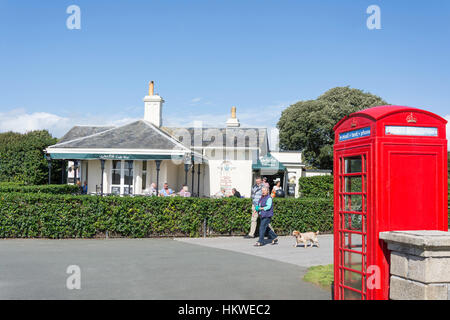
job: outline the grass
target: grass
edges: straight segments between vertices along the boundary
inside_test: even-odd
[[[334,274],[333,264],[327,265],[322,265],[310,267],[302,280],[313,283],[319,286],[324,289],[329,290],[331,286],[331,284],[334,279]]]

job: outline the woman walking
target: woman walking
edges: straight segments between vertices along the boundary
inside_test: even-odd
[[[259,241],[254,246],[260,246],[264,245],[264,236],[267,230],[272,218],[273,214],[273,202],[272,198],[269,194],[269,188],[264,186],[262,189],[262,196],[257,205],[255,209],[259,214],[261,219],[260,222],[259,237]],[[272,240],[272,244],[276,244],[278,241],[277,236],[274,231],[269,228],[268,235],[270,240]]]

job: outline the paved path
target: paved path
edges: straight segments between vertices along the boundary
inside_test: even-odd
[[[301,280],[307,268],[295,264],[287,263],[243,253],[166,239],[52,240],[16,239],[14,240],[0,240],[0,299],[225,299],[329,299],[331,293]],[[81,290],[67,290],[66,281],[69,276],[66,272],[68,265],[78,265],[81,270]],[[275,250],[275,247],[253,248],[247,239],[246,243],[252,249]],[[284,248],[282,242],[278,249]],[[297,248],[300,253],[304,248]],[[311,254],[314,249],[307,249]]]
[[[254,247],[253,245],[258,239],[246,239],[242,237],[222,237],[200,238],[177,238],[176,240],[181,242],[199,245],[238,252],[256,256],[288,263],[303,267],[308,267],[316,265],[324,265],[333,263],[333,235],[318,235],[320,247],[305,248],[301,243],[297,247],[293,247],[295,241],[292,236],[286,237],[279,237],[279,243],[275,245],[268,244],[262,247]]]

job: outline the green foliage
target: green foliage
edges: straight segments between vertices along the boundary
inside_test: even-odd
[[[0,193],[0,238],[26,238],[33,237],[56,238],[89,238],[103,235],[107,232],[111,236],[129,237],[186,236],[194,237],[203,234],[203,222],[206,217],[209,234],[244,234],[249,231],[251,218],[251,200],[234,198],[226,199],[213,199],[170,197],[126,197],[110,196],[106,197],[88,196],[58,195],[39,193]],[[304,200],[300,199],[275,199],[274,204],[275,214],[272,225],[279,234],[288,234],[294,229],[302,231],[331,231],[333,227],[333,202],[329,199]]]
[[[333,153],[334,135],[333,128],[336,123],[345,116],[360,110],[379,105],[384,105],[388,104],[382,98],[360,90],[347,87],[337,87],[329,90],[315,100],[300,101],[292,105],[284,110],[277,125],[279,129],[280,147],[286,150],[301,150],[308,165],[323,169],[333,169]]]
[[[43,150],[50,145],[54,144],[58,141],[50,135],[47,130],[41,130],[37,131],[33,131],[23,134],[11,132],[1,133],[0,136],[0,182],[18,182],[26,184],[43,184],[48,182],[48,168],[46,158],[45,160]],[[53,160],[52,173],[52,181],[60,181],[61,173],[61,163]]]
[[[328,175],[324,176],[301,177],[299,180],[299,188],[302,197],[309,197],[328,198],[333,197],[333,193],[334,187],[333,182],[334,180],[332,175]]]
[[[14,192],[23,193],[39,193],[62,194],[75,194],[80,193],[79,187],[75,185],[66,185],[68,184],[60,185],[27,185],[16,183],[10,183],[0,182],[0,193],[10,193]]]

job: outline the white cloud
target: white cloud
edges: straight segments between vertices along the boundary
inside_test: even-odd
[[[117,126],[132,122],[139,119],[128,117],[122,117],[118,115],[114,117],[107,118],[104,116],[94,116],[90,115],[65,117],[50,113],[44,112],[27,113],[25,109],[14,109],[7,112],[0,112],[0,132],[4,132],[11,131],[23,133],[34,130],[41,130],[46,129],[55,137],[61,137],[75,125],[108,125]]]
[[[23,133],[34,130],[48,129],[57,132],[67,131],[66,129],[70,126],[68,118],[45,112],[26,113],[25,109],[15,109],[8,112],[0,113],[0,132],[11,131]]]
[[[191,101],[191,103],[197,103],[201,101],[203,99],[199,97],[196,98],[193,98]]]

